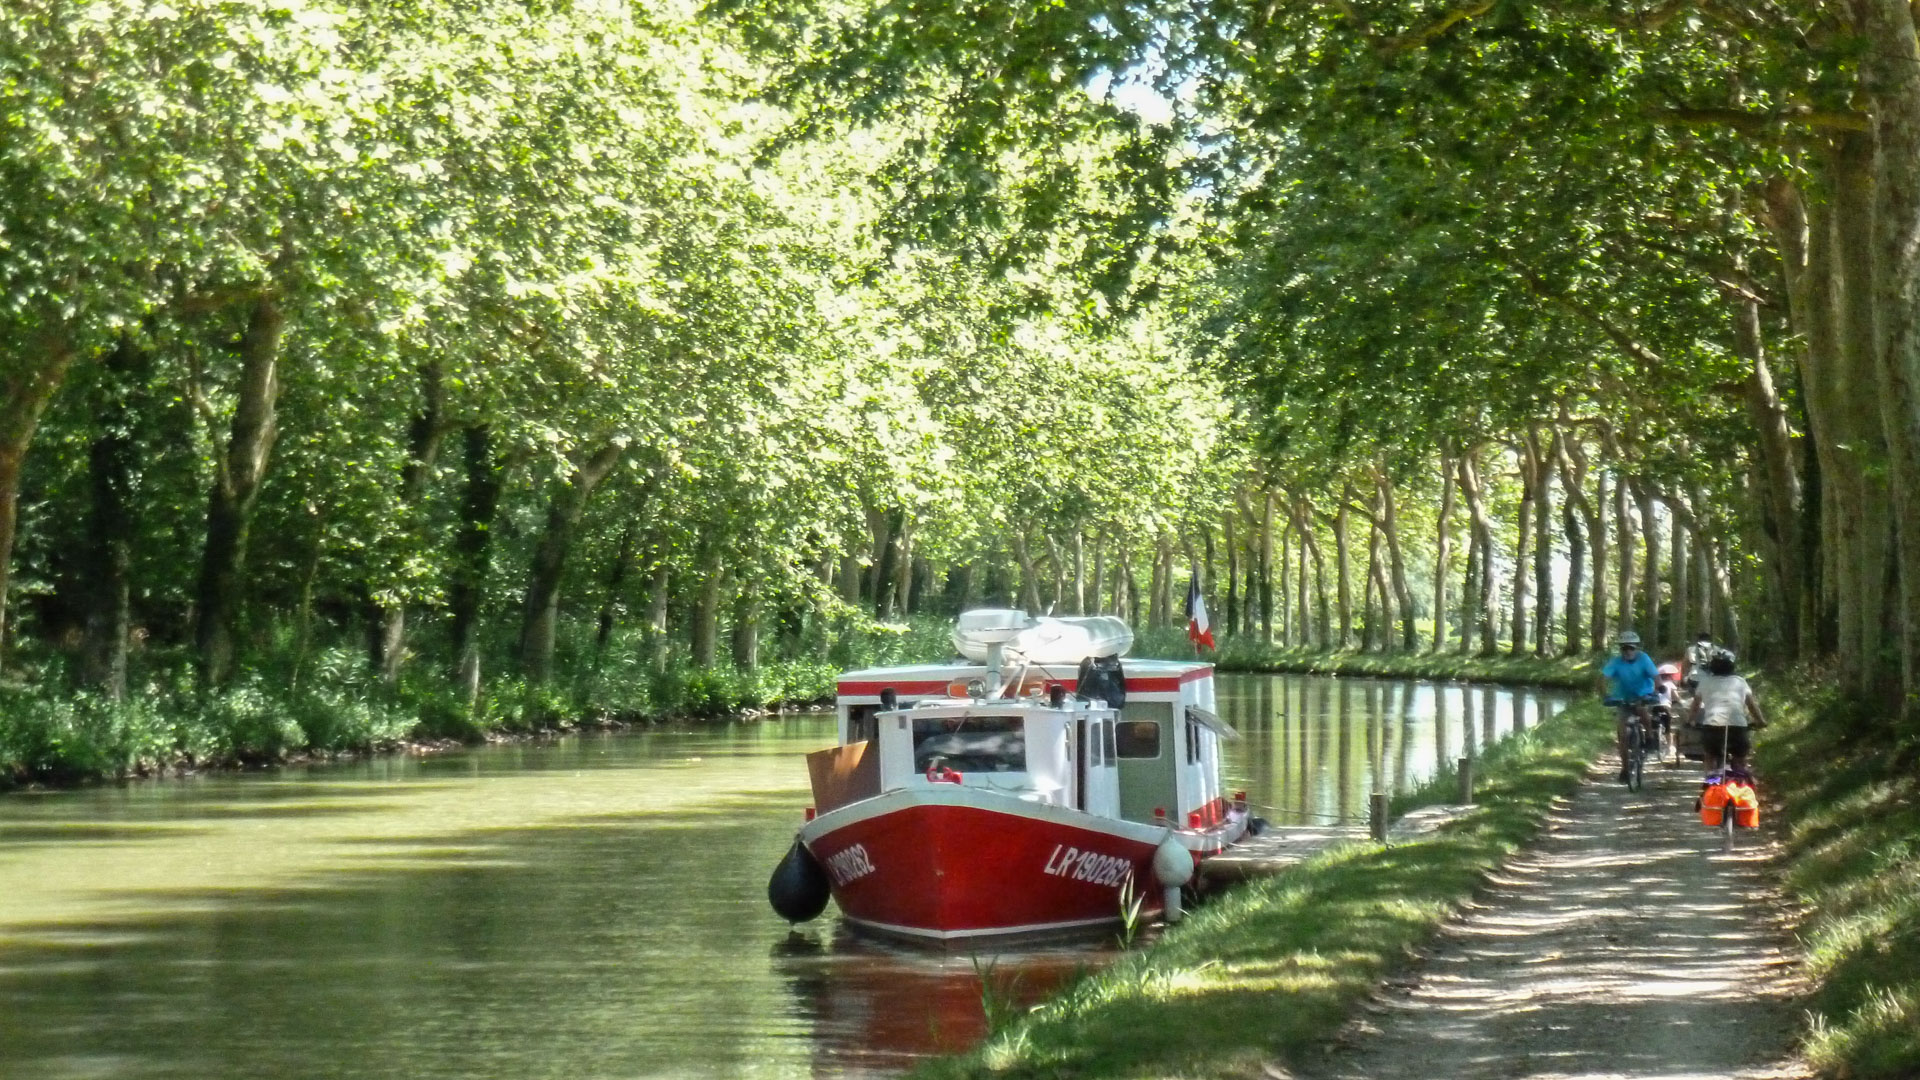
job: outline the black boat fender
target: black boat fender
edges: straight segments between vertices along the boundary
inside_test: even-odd
[[[791,923],[805,922],[819,916],[824,909],[830,896],[829,881],[821,864],[797,838],[788,852],[777,865],[770,876],[767,891],[769,902],[776,913]]]

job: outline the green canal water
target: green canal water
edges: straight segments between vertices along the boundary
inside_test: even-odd
[[[831,716],[814,714],[769,721],[564,739],[433,756],[0,797],[0,1078],[7,1080],[302,1078],[515,1080],[659,1077],[875,1077],[896,1075],[926,1055],[967,1047],[983,1033],[977,961],[1023,998],[1033,998],[1113,954],[1097,943],[976,958],[876,944],[846,932],[832,914],[793,933],[766,908],[763,886],[808,803],[803,753],[833,741]],[[1452,685],[1276,676],[1227,676],[1220,683],[1220,713],[1246,736],[1229,746],[1228,777],[1277,825],[1363,817],[1370,790],[1415,784],[1443,760],[1550,716],[1564,695]]]

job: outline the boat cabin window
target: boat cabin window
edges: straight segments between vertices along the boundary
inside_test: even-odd
[[[1186,723],[1186,761],[1190,764],[1198,763],[1200,759],[1200,726],[1190,718]]]
[[[1105,761],[1112,763],[1117,760],[1116,739],[1116,733],[1117,721],[1106,721],[1101,724]]]
[[[946,767],[961,773],[1024,772],[1028,768],[1023,718],[1019,716],[973,716],[915,717],[912,723],[915,770],[925,772],[938,757]]]
[[[1116,724],[1117,757],[1124,759],[1153,759],[1160,757],[1161,726],[1157,721],[1145,720],[1122,720]]]
[[[848,732],[846,742],[875,741],[878,735],[877,713],[882,710],[879,704],[855,704],[848,707]]]

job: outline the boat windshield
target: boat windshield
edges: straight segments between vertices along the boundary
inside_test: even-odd
[[[1028,768],[1023,719],[1020,715],[966,715],[960,716],[915,717],[912,724],[915,768],[925,772],[937,763],[960,773],[1023,772]]]

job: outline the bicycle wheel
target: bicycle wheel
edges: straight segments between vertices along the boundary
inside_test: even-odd
[[[1628,728],[1625,766],[1626,778],[1626,785],[1629,791],[1638,791],[1641,785],[1645,753],[1642,734],[1638,724],[1630,723]]]

